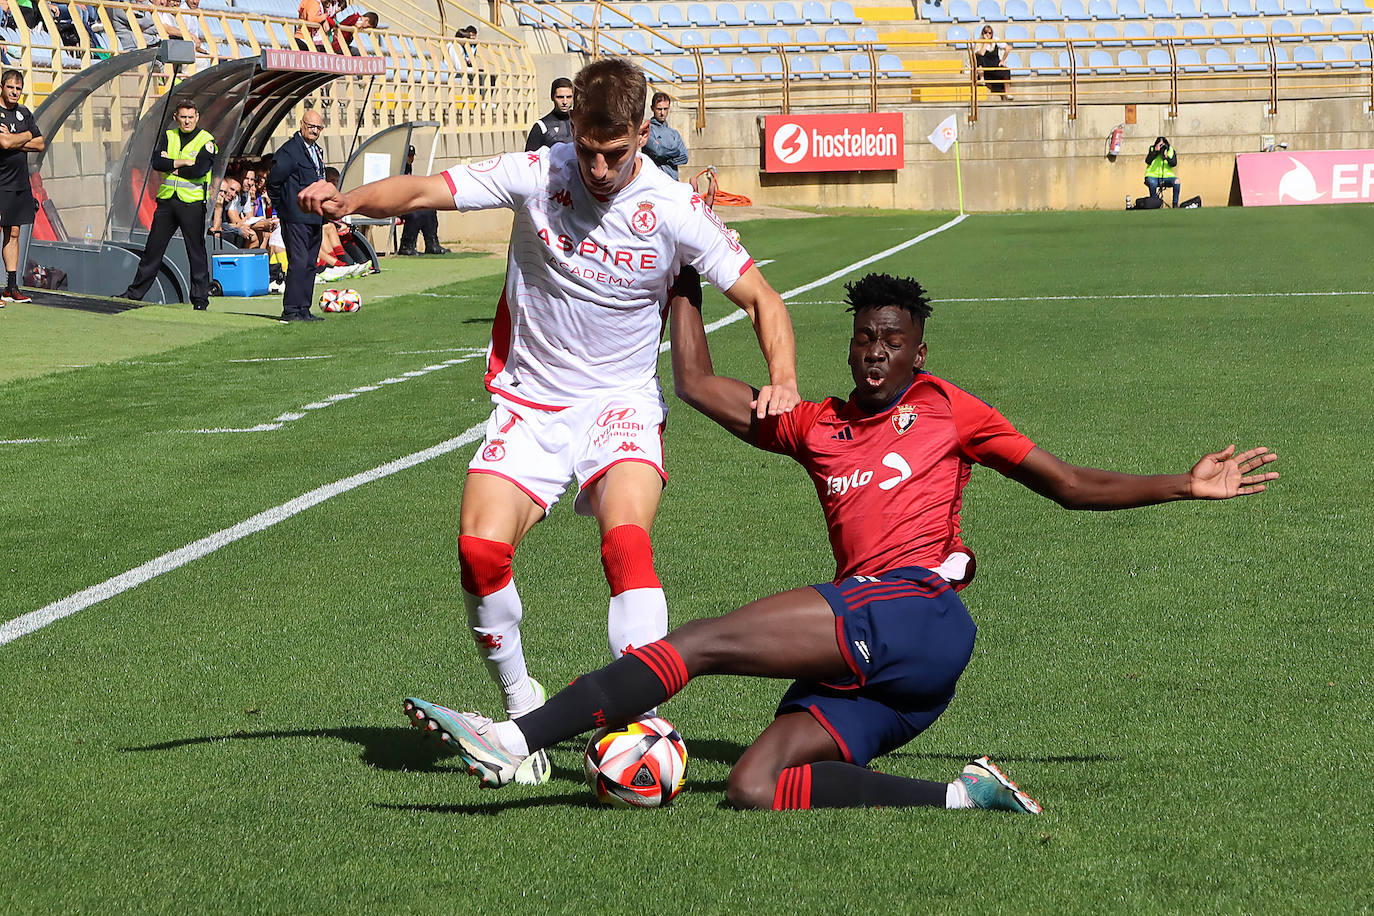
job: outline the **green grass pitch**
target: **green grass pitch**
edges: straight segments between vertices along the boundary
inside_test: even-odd
[[[485,791],[409,729],[398,705],[407,693],[489,710],[498,704],[464,629],[456,566],[457,509],[472,444],[363,485],[0,647],[0,912],[737,912],[1366,912],[1374,905],[1371,724],[1374,389],[1373,209],[1358,206],[1245,210],[979,215],[869,268],[919,277],[938,301],[927,329],[929,368],[995,404],[1039,444],[1069,461],[1135,472],[1179,471],[1228,442],[1273,447],[1283,476],[1261,497],[1110,513],[1069,513],[983,468],[966,491],[965,535],[979,554],[979,578],[963,595],[981,629],[974,658],[947,713],[925,735],[875,765],[887,772],[948,780],[969,757],[988,752],[1046,808],[1041,818],[933,811],[733,812],[720,806],[729,765],[771,716],[782,682],[702,679],[663,709],[689,742],[688,786],[669,810],[603,811],[582,784],[579,742],[556,749],[552,782],[538,790]],[[314,490],[460,435],[487,416],[481,363],[503,264],[475,257],[404,262],[359,286],[365,308],[314,327],[272,324],[278,302],[217,300],[210,313],[151,306],[116,317],[12,305],[0,318],[0,625]],[[659,569],[677,622],[830,576],[834,570],[813,489],[795,464],[748,448],[677,403],[667,430],[670,482],[654,534]],[[594,525],[561,504],[516,555],[530,668],[549,686],[605,663],[605,592]],[[851,213],[738,225],[776,288],[790,290],[946,222],[950,214]],[[803,396],[848,392],[841,280],[793,300]],[[758,383],[763,366],[747,322],[712,335],[717,370]],[[203,428],[251,428],[299,413],[272,432],[197,434]],[[730,308],[710,293],[708,319]]]

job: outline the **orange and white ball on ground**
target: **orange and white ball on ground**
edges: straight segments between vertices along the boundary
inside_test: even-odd
[[[348,289],[328,289],[321,294],[319,302],[320,309],[325,312],[357,312],[361,305],[361,296],[356,290]]]
[[[649,717],[612,729],[601,729],[593,734],[587,746],[584,763],[586,777],[594,793],[603,804],[619,807],[657,807],[669,804],[684,784],[688,757],[685,744],[673,725],[660,717]]]

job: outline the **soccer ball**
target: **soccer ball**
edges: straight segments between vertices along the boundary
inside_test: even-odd
[[[618,807],[658,807],[668,804],[683,786],[688,758],[685,744],[674,727],[663,718],[651,717],[634,721],[622,727],[595,731],[586,747],[584,769],[589,786],[602,804]]]
[[[320,309],[325,312],[357,312],[361,305],[361,296],[356,290],[346,289],[341,290],[329,289],[322,293],[319,301]]]

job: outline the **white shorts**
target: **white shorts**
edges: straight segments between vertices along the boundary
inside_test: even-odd
[[[667,406],[656,390],[611,393],[555,412],[508,403],[499,396],[492,397],[495,407],[487,423],[485,440],[469,464],[469,473],[493,474],[512,482],[543,508],[546,515],[564,492],[569,482],[576,478],[579,490],[573,506],[578,515],[592,515],[584,491],[613,465],[626,461],[636,461],[652,465],[666,482],[662,438]]]

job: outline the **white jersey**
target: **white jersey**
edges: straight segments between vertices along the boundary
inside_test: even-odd
[[[494,323],[486,377],[487,389],[514,403],[556,411],[595,394],[654,386],[669,287],[684,263],[693,265],[716,289],[727,290],[752,266],[752,259],[689,185],[671,180],[640,154],[638,175],[608,202],[593,197],[580,178],[574,144],[562,144],[535,152],[511,153],[443,172],[460,211],[506,207],[515,211],[505,285]]]

